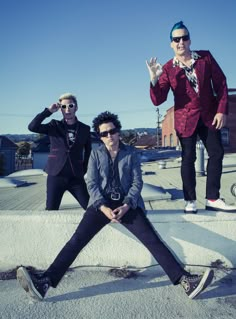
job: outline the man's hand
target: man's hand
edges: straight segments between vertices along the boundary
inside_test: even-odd
[[[119,222],[120,223],[122,218],[127,212],[130,208],[129,205],[125,204],[121,206],[116,208],[116,209],[113,210],[114,215],[115,213],[115,218],[116,222]]]
[[[116,215],[111,208],[108,207],[104,205],[103,205],[99,208],[102,213],[109,219],[113,222],[119,223],[120,222],[116,220]]]
[[[60,104],[59,103],[55,103],[53,104],[49,107],[48,108],[51,113],[53,113],[57,112],[60,108]]]
[[[157,58],[151,58],[149,62],[146,59],[146,64],[149,72],[150,78],[151,81],[155,81],[158,80],[163,71],[162,68],[161,64],[157,62]]]
[[[226,115],[222,113],[217,113],[214,118],[212,124],[213,125],[215,125],[215,128],[219,130],[220,129],[226,125],[227,115]]]

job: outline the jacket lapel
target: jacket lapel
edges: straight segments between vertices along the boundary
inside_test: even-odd
[[[205,63],[204,59],[200,58],[196,61],[196,65],[195,69],[198,81],[199,89],[199,95],[200,93],[200,92],[203,86],[204,82],[205,67]]]

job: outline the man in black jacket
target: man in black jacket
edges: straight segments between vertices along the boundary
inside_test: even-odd
[[[54,103],[36,116],[29,125],[28,129],[33,132],[49,135],[50,141],[50,152],[45,170],[48,174],[47,181],[47,191],[46,210],[58,210],[60,206],[61,200],[64,193],[67,190],[75,197],[83,208],[86,210],[89,198],[84,176],[87,170],[88,161],[91,150],[90,127],[79,121],[75,115],[78,108],[76,97],[70,93],[66,93],[59,97],[59,103]],[[53,120],[46,124],[41,123],[48,117],[60,109],[64,118],[61,121]]]

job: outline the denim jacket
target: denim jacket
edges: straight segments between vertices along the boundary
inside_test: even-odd
[[[123,192],[125,194],[124,203],[129,203],[132,209],[135,209],[137,206],[145,210],[144,202],[141,196],[141,192],[143,184],[139,157],[135,148],[131,146],[126,145],[120,142],[120,149],[118,153],[118,167],[120,180]],[[108,156],[105,145],[103,144],[95,150],[92,150],[89,160],[87,174],[87,186],[90,197],[88,206],[92,205],[96,208],[100,207],[106,201],[103,196],[103,192],[106,186],[108,181],[109,171],[109,161]]]

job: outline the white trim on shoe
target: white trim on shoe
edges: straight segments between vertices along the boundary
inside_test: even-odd
[[[189,296],[190,299],[194,299],[197,296],[212,282],[214,275],[214,271],[211,269],[207,269],[204,273],[201,280],[199,284],[196,288]]]
[[[185,204],[184,213],[188,213],[197,214],[198,209],[197,211],[197,209],[196,200],[193,200],[189,201],[185,201]]]
[[[214,211],[231,212],[236,212],[236,206],[234,205],[227,205],[224,200],[220,198],[214,201],[213,201],[206,199],[206,204],[205,209],[207,210]]]
[[[34,286],[34,285],[30,276],[28,272],[25,267],[22,266],[17,269],[17,279],[24,290],[28,293],[29,293],[32,298],[42,301],[43,299],[43,297],[41,295]]]

